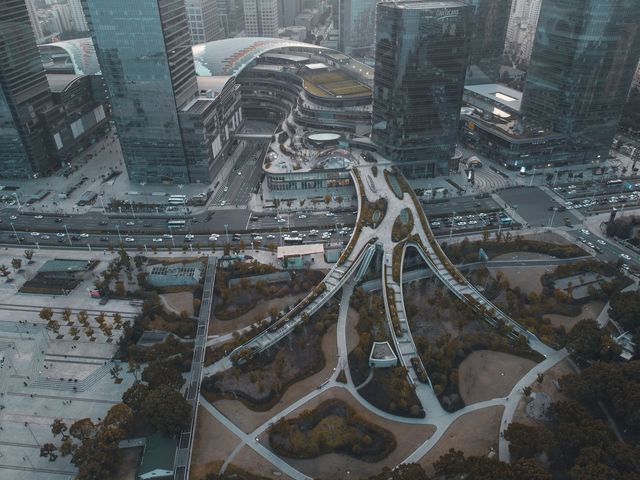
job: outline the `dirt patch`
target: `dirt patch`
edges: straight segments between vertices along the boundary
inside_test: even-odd
[[[260,478],[287,479],[292,478],[280,471],[271,463],[248,446],[244,446],[238,453],[234,459],[231,465],[236,465],[246,471],[260,476]],[[229,473],[230,469],[226,471]]]
[[[553,382],[564,376],[575,372],[569,359],[565,359],[544,373],[542,384],[535,381],[531,386],[533,392],[543,392],[549,396],[552,402],[562,401],[567,399],[564,393],[557,390]],[[539,423],[527,415],[525,409],[527,401],[522,399],[519,403],[514,416],[513,422],[528,424],[532,425]]]
[[[559,245],[567,245],[573,243],[570,242],[564,237],[555,233],[549,232],[542,232],[533,234],[523,235],[523,238],[527,240],[542,241],[542,242],[551,243]]]
[[[542,293],[543,286],[539,279],[545,274],[552,271],[552,268],[544,266],[527,266],[499,267],[494,267],[490,266],[489,270],[495,279],[499,271],[508,281],[511,288],[519,287],[523,293],[528,294],[532,292],[538,294]],[[539,255],[543,257],[549,256],[537,254],[528,253],[525,255]],[[507,257],[510,255],[502,255]]]
[[[218,473],[220,467],[227,458],[240,442],[238,438],[203,408],[199,406],[191,466],[191,478],[198,479],[204,478],[209,473]],[[212,441],[215,437],[216,441]]]
[[[248,326],[264,319],[268,316],[268,312],[271,308],[275,308],[281,310],[288,306],[296,305],[305,295],[304,292],[296,295],[288,295],[284,297],[272,299],[260,302],[258,305],[247,312],[231,320],[220,320],[213,316],[209,324],[208,335],[225,334]]]
[[[497,453],[500,423],[504,406],[495,406],[465,414],[457,419],[443,435],[439,442],[423,457],[418,462],[424,467],[428,474],[433,474],[433,463],[452,448],[463,451],[467,456],[487,456],[492,450]]]
[[[505,353],[486,350],[474,351],[464,359],[460,365],[458,372],[459,391],[464,403],[468,405],[489,399],[507,396],[513,387],[536,363],[530,360]]]
[[[393,467],[400,463],[414,450],[431,436],[435,430],[434,426],[428,425],[402,424],[379,417],[365,408],[345,390],[341,388],[333,388],[319,395],[306,404],[290,414],[287,418],[296,418],[303,410],[312,410],[325,400],[330,399],[339,399],[350,405],[359,415],[367,421],[375,424],[393,433],[397,441],[397,447],[388,457],[381,461],[372,463],[357,460],[349,456],[335,453],[323,455],[315,459],[305,460],[298,460],[286,459],[290,464],[310,477],[327,479],[332,478],[340,479],[347,478],[364,478],[379,473],[384,466]],[[262,434],[261,443],[265,445],[267,434]]]
[[[554,259],[556,258],[550,255],[532,252],[510,252],[508,253],[502,254],[491,258],[490,260],[497,261],[523,260],[545,260]]]
[[[567,332],[573,328],[581,319],[596,319],[606,304],[603,302],[591,302],[582,306],[582,310],[579,315],[572,317],[556,314],[548,314],[543,317],[548,319],[554,327],[564,327]]]
[[[347,313],[346,335],[347,347],[347,353],[351,352],[358,346],[359,340],[359,336],[357,331],[356,326],[358,322],[359,316],[358,312],[353,308],[349,306]]]
[[[168,309],[178,314],[184,311],[190,316],[193,316],[194,312],[193,303],[193,292],[186,292],[167,293],[160,295]]]
[[[241,429],[247,433],[251,432],[268,420],[275,414],[316,388],[332,374],[336,365],[337,348],[336,337],[336,325],[334,324],[327,331],[322,339],[321,347],[326,361],[325,367],[319,372],[290,386],[279,401],[272,409],[263,412],[251,411],[239,401],[231,400],[220,400],[215,402],[215,406]]]

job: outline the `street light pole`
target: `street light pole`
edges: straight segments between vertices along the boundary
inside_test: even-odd
[[[10,223],[11,226],[16,239],[19,245],[20,243],[21,245],[20,239],[16,231],[13,223]]]
[[[172,243],[172,245],[175,249],[175,242],[172,230],[171,225],[168,225],[168,228],[169,230]]]
[[[455,220],[455,212],[452,212],[452,219],[451,221],[450,232],[449,238],[451,241],[452,237],[453,227]]]
[[[121,234],[119,228],[119,224],[114,225],[116,226],[117,231],[120,243],[122,244],[122,239]]]
[[[225,228],[225,230],[227,242],[228,246],[230,243],[228,229],[228,224],[225,224],[224,226]]]

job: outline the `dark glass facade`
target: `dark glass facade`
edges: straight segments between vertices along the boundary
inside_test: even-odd
[[[29,18],[25,0],[0,0],[0,175],[4,177],[30,177],[36,174],[46,174],[52,171],[56,165],[54,158],[49,154],[52,140],[46,129],[45,114],[55,121],[55,109]]]
[[[450,157],[454,154],[465,78],[469,36],[469,6],[459,1],[417,1],[411,2],[379,3],[377,7],[376,42],[372,140],[378,146],[380,153],[399,165],[408,177],[427,177],[448,174]]]
[[[551,129],[566,136],[565,150],[561,158],[554,159],[556,163],[587,163],[607,157],[640,55],[640,2],[636,0],[545,0],[542,6],[522,103],[523,119],[529,124]]]
[[[184,147],[178,110],[185,104],[195,98],[198,92],[184,0],[82,0],[85,12],[105,81],[109,91],[113,114],[129,176],[133,181],[186,183],[204,179],[192,179],[189,174],[188,157]]]
[[[512,4],[512,0],[466,0],[471,7],[471,36],[469,55],[469,64],[466,79],[466,84],[475,84],[494,83],[498,81],[508,23]]]
[[[340,10],[339,21],[339,36],[338,49],[347,54],[353,56],[368,56],[372,53],[375,39],[376,0],[340,0],[339,5]]]

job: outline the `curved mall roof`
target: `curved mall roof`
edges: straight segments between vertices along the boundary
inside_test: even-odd
[[[100,66],[98,62],[93,43],[90,37],[81,38],[39,45],[41,52],[49,52],[54,55],[57,49],[62,54],[66,53],[73,64],[74,73],[78,75],[92,75],[100,73]]]
[[[314,51],[331,50],[325,47],[285,39],[261,37],[241,37],[214,41],[203,44],[195,45],[192,49],[195,62],[196,72],[198,76],[236,75],[240,72],[257,57],[267,52],[284,48]]]

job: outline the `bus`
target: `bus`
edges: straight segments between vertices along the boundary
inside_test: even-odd
[[[614,179],[616,180],[611,180],[607,181],[607,186],[613,186],[611,187],[619,186],[624,182],[620,179]]]
[[[303,238],[296,236],[284,236],[283,238],[284,244],[289,245],[299,245],[303,244]]]
[[[170,228],[178,228],[178,229],[187,227],[186,226],[186,220],[169,220],[166,225]]]

